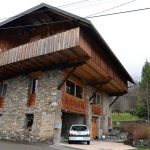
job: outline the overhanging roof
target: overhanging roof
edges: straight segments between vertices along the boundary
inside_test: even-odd
[[[0,23],[0,28],[2,28],[6,26],[9,27],[9,25],[8,24],[20,18],[33,12],[43,8],[47,8],[56,13],[58,13],[62,14],[66,16],[70,19],[73,19],[78,20],[79,23],[83,23],[91,29],[97,37],[102,43],[105,48],[105,52],[106,51],[108,55],[110,55],[115,64],[116,64],[127,79],[129,81],[133,83],[134,83],[134,81],[127,71],[126,70],[119,60],[112,51],[105,41],[90,21],[84,18],[82,18],[78,16],[67,12],[57,8],[44,3],[42,3],[30,9],[19,14],[4,21]]]

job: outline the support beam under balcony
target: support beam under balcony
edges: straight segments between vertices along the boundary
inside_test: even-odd
[[[76,63],[71,70],[60,84],[58,87],[58,90],[62,89],[61,88],[70,76],[72,75],[76,68],[86,63],[84,62],[78,62],[80,63]]]

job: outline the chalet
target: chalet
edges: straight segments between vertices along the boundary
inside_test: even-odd
[[[0,138],[17,141],[23,141],[36,142],[40,141],[51,140],[55,142],[59,142],[61,137],[63,137],[71,124],[87,124],[91,131],[91,138],[99,137],[103,134],[107,134],[108,128],[111,128],[111,106],[116,97],[120,96],[128,92],[128,81],[134,84],[133,80],[98,32],[89,20],[80,17],[48,5],[43,3],[39,5],[8,19],[0,24]]]

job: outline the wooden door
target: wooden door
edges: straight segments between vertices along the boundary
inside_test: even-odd
[[[92,118],[92,137],[94,140],[97,136],[97,118],[93,117]]]

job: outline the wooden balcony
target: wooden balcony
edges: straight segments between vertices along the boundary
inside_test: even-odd
[[[98,105],[94,104],[91,104],[92,115],[94,115],[98,116],[102,115],[102,107]]]
[[[17,75],[21,73],[26,73],[33,72],[39,70],[44,70],[44,68],[46,68],[45,70],[51,66],[58,66],[58,64],[62,64],[80,61],[84,61],[88,59],[89,57],[87,53],[82,49],[80,48],[79,43],[79,28],[75,28],[73,29],[64,31],[55,35],[52,35],[46,38],[45,38],[29,43],[13,48],[3,52],[0,52],[0,80],[4,80],[8,78],[8,77],[12,77],[13,75]]]
[[[73,112],[71,113],[85,114],[86,112],[86,101],[75,97],[67,93],[64,93],[62,99],[62,111]]]

